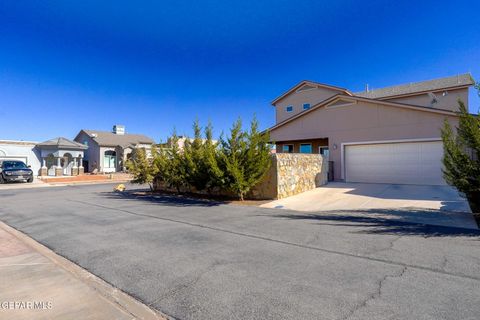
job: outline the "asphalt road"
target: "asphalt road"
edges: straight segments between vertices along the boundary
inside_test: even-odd
[[[284,210],[226,205],[165,197],[138,197],[112,193],[112,185],[92,185],[64,187],[0,191],[0,219],[121,289],[174,319],[448,319],[480,319],[480,232],[474,230],[405,223],[368,216],[310,214]]]

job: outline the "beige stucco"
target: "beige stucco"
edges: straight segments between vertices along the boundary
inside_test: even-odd
[[[344,143],[359,142],[398,140],[439,139],[441,135],[440,130],[445,118],[452,124],[457,126],[458,118],[452,115],[385,105],[372,102],[359,101],[351,105],[332,107],[322,107],[307,113],[294,120],[272,130],[270,134],[273,141],[289,141],[328,138],[330,153],[330,161],[334,161],[335,179],[342,179],[342,148]]]
[[[437,98],[437,103],[431,104],[432,99],[428,93],[422,93],[420,94],[401,97],[385,99],[381,99],[383,100],[401,103],[421,106],[438,108],[447,110],[458,111],[459,106],[458,101],[460,98],[468,107],[468,88],[460,88],[462,89],[449,90],[445,90],[437,91],[433,92]]]
[[[275,103],[276,113],[276,123],[281,122],[303,111],[303,104],[308,103],[312,106],[333,96],[344,92],[342,90],[338,90],[321,87],[317,87],[309,89],[303,90],[300,88],[296,91],[286,96],[282,99]],[[293,106],[293,112],[286,112],[286,106]]]

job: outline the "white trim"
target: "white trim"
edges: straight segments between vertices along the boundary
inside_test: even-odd
[[[296,90],[295,89],[295,93],[303,92],[304,91],[308,91],[316,89],[318,89],[318,86],[313,86],[308,84],[304,84],[301,86]],[[306,86],[310,86],[310,88],[305,89],[301,89]]]
[[[357,101],[350,101],[345,103],[339,104],[335,104],[333,103],[343,100],[341,99],[338,100],[326,105],[325,108],[327,109],[331,109],[344,107],[351,106],[357,104]]]
[[[346,175],[345,168],[345,147],[351,145],[358,145],[381,144],[398,143],[421,142],[433,142],[440,141],[443,139],[439,138],[417,138],[413,139],[407,139],[385,140],[374,140],[370,141],[352,142],[345,142],[341,143],[341,180],[345,180]]]

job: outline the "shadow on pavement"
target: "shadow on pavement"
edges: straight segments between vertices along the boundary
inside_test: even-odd
[[[273,217],[296,220],[309,220],[316,221],[323,225],[358,227],[365,228],[362,230],[358,230],[357,233],[380,234],[405,235],[416,235],[426,237],[448,237],[455,236],[480,237],[480,230],[466,228],[445,226],[410,222],[405,220],[405,215],[426,214],[432,214],[439,211],[435,210],[414,210],[410,209],[406,210],[384,209],[368,209],[364,210],[334,211],[327,211],[317,214],[303,214],[299,213],[291,214],[278,214]],[[387,215],[392,217],[386,218]]]
[[[137,190],[131,190],[133,191],[115,192],[101,192],[100,195],[110,199],[125,199],[135,201],[144,201],[167,206],[184,207],[196,206],[197,207],[212,207],[221,205],[223,203],[209,200],[197,199],[185,196],[180,195],[158,194],[154,194],[142,193]]]

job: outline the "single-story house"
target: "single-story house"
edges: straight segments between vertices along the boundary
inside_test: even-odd
[[[31,167],[35,175],[48,176],[78,175],[83,173],[82,161],[83,153],[86,148],[84,145],[78,143],[62,137],[58,137],[40,143],[28,141],[0,140],[0,160],[19,160]]]
[[[371,90],[353,93],[347,89],[311,81],[302,81],[272,101],[276,114],[276,124],[269,129],[272,141],[276,144],[277,152],[320,153],[329,158],[335,180],[352,182],[414,184],[427,185],[440,185],[445,184],[442,174],[442,166],[443,146],[441,140],[441,129],[446,119],[452,126],[458,126],[458,99],[462,100],[468,108],[468,90],[474,83],[470,73],[456,76]]]
[[[112,132],[104,131],[82,129],[77,135],[74,140],[88,147],[85,151],[85,155],[83,165],[87,172],[93,172],[95,169],[101,172],[107,173],[125,171],[125,163],[134,148],[144,148],[149,150],[154,142],[154,140],[144,135],[138,134],[131,134],[125,133],[125,127],[121,125],[114,125]]]
[[[0,140],[0,160],[18,160],[23,162],[27,165],[30,166],[34,173],[38,175],[41,167],[40,150],[36,146],[38,142],[31,141],[11,140]]]

